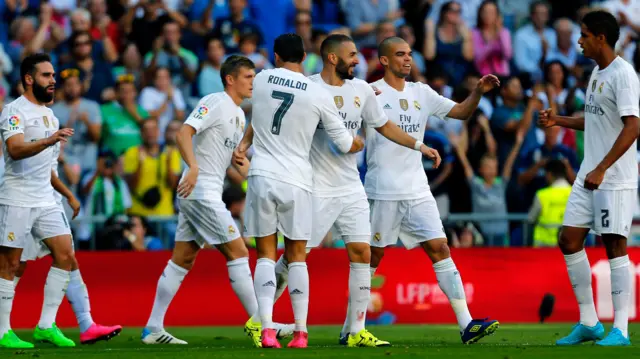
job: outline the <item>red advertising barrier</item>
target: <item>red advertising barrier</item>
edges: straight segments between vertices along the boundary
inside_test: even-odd
[[[504,322],[537,322],[539,306],[545,293],[550,293],[556,297],[554,311],[548,321],[571,322],[578,320],[578,309],[560,251],[555,249],[478,249],[453,249],[453,258],[462,276],[471,313],[475,317],[489,316]],[[78,253],[81,272],[89,290],[94,319],[99,323],[144,326],[150,313],[158,279],[170,256],[169,252],[105,252],[97,253]],[[455,323],[455,317],[445,296],[439,288],[430,262],[422,250],[388,249],[372,284],[372,301],[368,318],[373,321],[404,323]],[[212,250],[201,252],[194,268],[185,279],[166,316],[166,326],[241,325],[246,319],[246,314],[230,287],[224,257]],[[311,284],[309,324],[342,324],[346,309],[348,274],[348,261],[344,249],[313,250],[308,260]],[[37,323],[42,305],[44,282],[51,260],[47,258],[30,264],[18,287],[13,307],[12,324],[15,328],[33,327]],[[597,310],[601,319],[610,321],[613,317],[610,291],[609,266],[604,249],[587,250],[593,273],[593,280]],[[293,322],[289,299],[286,293],[276,305],[274,319],[281,322]],[[633,289],[629,315],[632,320],[637,320],[638,297],[636,291],[640,266],[632,262]],[[64,328],[77,325],[70,306],[65,300],[58,314],[57,323]],[[640,249],[630,249],[631,260],[640,259]],[[255,264],[255,252],[251,263]]]

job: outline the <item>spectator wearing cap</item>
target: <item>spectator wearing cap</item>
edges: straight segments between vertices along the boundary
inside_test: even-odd
[[[133,202],[130,213],[135,215],[146,216],[174,216],[173,195],[178,183],[181,169],[181,159],[178,151],[173,147],[162,147],[159,143],[159,136],[158,121],[151,119],[142,123],[142,137],[143,141],[141,145],[129,148],[124,155],[124,171],[127,182],[132,191]]]
[[[173,21],[169,21],[164,24],[162,30],[162,34],[155,39],[153,50],[147,53],[144,58],[144,64],[147,69],[147,74],[153,74],[158,67],[164,67],[169,70],[173,84],[181,91],[183,96],[188,98],[191,92],[191,83],[195,81],[198,68],[198,58],[194,53],[181,46],[180,42],[181,36],[181,30],[179,24]]]
[[[211,36],[207,41],[206,59],[202,64],[198,77],[198,91],[200,98],[213,93],[224,91],[224,88],[220,74],[221,65],[225,56],[225,50],[221,40]]]
[[[75,132],[65,147],[65,158],[67,163],[71,165],[78,165],[82,172],[88,171],[93,172],[96,168],[96,160],[98,152],[98,143],[100,139],[102,120],[99,103],[82,97],[83,90],[83,86],[78,69],[70,68],[62,71],[59,75],[62,81],[62,99],[57,101],[51,108],[55,116],[59,119],[61,127],[73,128]]]
[[[160,134],[160,144],[164,144],[164,135],[166,128],[171,121],[184,119],[186,104],[182,94],[172,83],[168,68],[157,67],[154,73],[152,86],[145,87],[141,92],[139,100],[140,106],[148,112],[150,116],[158,119],[158,123]]]
[[[245,10],[247,6],[246,0],[229,0],[229,4],[230,16],[218,20],[215,25],[212,35],[221,39],[226,49],[230,53],[239,52],[240,40],[243,36],[250,34],[255,34],[257,38],[257,46],[264,49],[265,43],[261,31],[255,22],[245,17]]]
[[[545,58],[547,53],[556,47],[556,34],[551,28],[547,27],[550,9],[549,5],[544,1],[534,1],[530,7],[530,15],[531,23],[523,26],[515,33],[514,44],[514,58],[517,69],[521,72],[527,74],[534,83],[542,79],[541,65]]]
[[[141,144],[141,136],[140,127],[145,120],[149,118],[149,114],[137,103],[137,92],[133,75],[123,75],[116,81],[116,95],[117,101],[112,102],[101,106],[101,114],[103,121],[101,137],[101,148],[110,150],[117,156],[122,155],[127,149]]]
[[[125,214],[132,204],[131,196],[126,181],[118,175],[116,169],[118,162],[116,154],[109,150],[103,150],[98,154],[97,166],[96,170],[86,175],[82,182],[80,191],[84,199],[83,216],[101,216],[110,217],[114,215],[118,215]],[[78,237],[80,241],[88,241],[91,237],[94,228],[91,223],[85,222],[80,225],[78,229]]]

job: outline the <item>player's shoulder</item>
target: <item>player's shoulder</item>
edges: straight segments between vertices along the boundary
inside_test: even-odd
[[[315,83],[319,83],[321,82],[321,78],[320,73],[316,73],[318,74],[315,74],[307,76],[307,77],[310,81]]]
[[[632,64],[620,57],[619,56],[613,64],[615,67],[615,77],[619,84],[633,84],[637,86],[639,82],[637,73]]]
[[[353,78],[353,79],[346,80],[345,82],[354,88],[359,91],[369,91],[369,90],[373,91],[371,85],[365,81],[357,78]]]
[[[227,104],[227,99],[228,97],[224,91],[212,93],[201,98],[198,105],[200,107],[204,107],[209,110],[223,106]]]
[[[3,107],[3,112],[15,114],[28,107],[30,103],[29,102],[24,96],[21,96],[7,104]]]

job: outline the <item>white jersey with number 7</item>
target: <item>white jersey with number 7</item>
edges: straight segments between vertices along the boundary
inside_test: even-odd
[[[354,139],[346,129],[331,96],[326,90],[303,75],[283,68],[261,71],[254,79],[252,118],[251,122],[254,130],[254,152],[248,176],[261,176],[285,182],[310,191],[313,187],[313,173],[309,158],[312,140],[317,128],[321,121],[327,134],[342,152],[348,152]]]

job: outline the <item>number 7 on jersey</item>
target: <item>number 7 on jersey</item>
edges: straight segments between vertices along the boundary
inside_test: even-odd
[[[282,101],[279,106],[276,110],[273,116],[273,120],[271,130],[272,134],[279,135],[282,122],[283,118],[291,106],[294,100],[294,95],[290,93],[278,91],[273,90],[271,96],[273,98]]]

